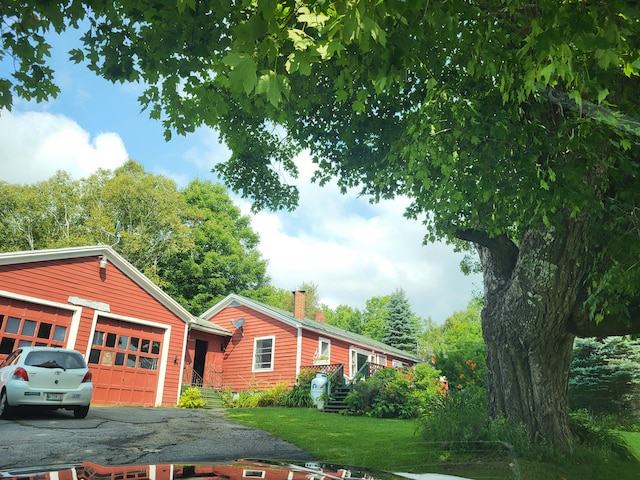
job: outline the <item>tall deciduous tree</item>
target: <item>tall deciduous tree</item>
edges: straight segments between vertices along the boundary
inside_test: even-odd
[[[338,305],[334,311],[328,307],[323,305],[322,311],[325,315],[326,322],[329,324],[357,334],[364,334],[362,331],[362,320],[363,314],[359,309],[344,305]]]
[[[163,277],[167,283],[167,291],[190,310],[194,314],[202,313],[223,297],[231,292],[240,293],[265,287],[268,282],[266,271],[267,262],[262,259],[258,249],[259,237],[251,228],[249,217],[241,214],[240,209],[233,204],[222,185],[195,179],[181,193],[188,206],[181,215],[181,220],[189,229],[193,247],[187,251],[174,251],[162,265]]]
[[[574,336],[614,334],[640,330],[640,228],[637,219],[639,162],[640,56],[640,4],[623,0],[602,2],[501,0],[436,2],[393,0],[228,3],[226,7],[212,0],[189,0],[157,5],[148,1],[52,3],[10,0],[2,3],[2,54],[15,56],[15,77],[0,79],[0,103],[10,106],[12,93],[39,100],[55,94],[41,33],[50,28],[61,30],[85,17],[90,27],[72,56],[111,81],[146,81],[142,104],[171,131],[182,133],[204,124],[218,128],[233,153],[229,161],[216,167],[232,188],[254,198],[256,207],[293,208],[297,200],[297,189],[282,182],[283,173],[298,174],[292,156],[302,148],[310,148],[318,167],[317,178],[321,183],[335,176],[343,189],[358,187],[373,199],[407,195],[414,201],[407,214],[425,219],[430,238],[460,239],[478,248],[484,276],[483,333],[487,350],[489,414],[528,425],[532,437],[569,448],[567,385]]]
[[[380,341],[384,341],[387,330],[388,312],[388,308],[390,300],[390,295],[373,297],[367,300],[365,309],[362,315],[362,334],[370,338]]]

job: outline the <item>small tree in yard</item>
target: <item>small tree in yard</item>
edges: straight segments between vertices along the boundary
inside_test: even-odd
[[[387,307],[387,315],[386,330],[384,338],[384,343],[402,350],[415,353],[417,349],[418,335],[418,321],[416,316],[411,310],[409,303],[403,290],[399,289],[394,292],[390,297]]]

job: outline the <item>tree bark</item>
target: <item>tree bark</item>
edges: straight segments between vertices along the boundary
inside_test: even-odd
[[[582,309],[581,293],[586,275],[586,261],[580,261],[583,253],[586,226],[580,222],[567,220],[562,231],[543,227],[525,232],[520,245],[516,245],[505,236],[490,238],[481,233],[472,231],[460,232],[459,237],[474,242],[479,252],[484,276],[485,302],[482,314],[482,324],[487,356],[488,413],[493,417],[503,416],[511,422],[527,425],[533,442],[549,442],[563,449],[570,449],[570,433],[568,425],[568,381],[574,336],[567,327],[575,312]]]

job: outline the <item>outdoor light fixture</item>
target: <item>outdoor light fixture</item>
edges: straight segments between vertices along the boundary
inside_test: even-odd
[[[99,257],[100,262],[99,263],[100,269],[106,269],[107,265],[107,259],[105,255],[103,255]]]

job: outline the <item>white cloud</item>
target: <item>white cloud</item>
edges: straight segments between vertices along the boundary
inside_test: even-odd
[[[465,309],[474,292],[482,288],[480,276],[466,277],[460,272],[459,265],[462,255],[454,253],[451,247],[440,243],[423,246],[424,225],[402,217],[409,200],[402,198],[371,205],[363,198],[358,198],[355,192],[342,196],[335,185],[320,187],[309,182],[314,169],[308,155],[301,155],[298,162],[301,177],[296,182],[300,190],[300,206],[293,212],[262,212],[253,216],[253,229],[261,235],[260,249],[264,258],[269,261],[268,273],[276,287],[294,290],[303,282],[312,282],[318,285],[322,302],[332,307],[343,304],[364,310],[366,299],[391,293],[398,288],[404,289],[415,313],[441,322],[454,311]],[[66,116],[40,112],[14,113],[2,111],[0,115],[0,179],[12,183],[31,183],[47,179],[58,170],[65,170],[75,178],[85,177],[99,168],[115,169],[129,158],[120,135],[113,133],[104,133],[94,137]],[[174,178],[181,187],[197,175],[208,179],[212,165],[228,157],[228,149],[218,144],[214,133],[199,130],[169,153],[167,144],[155,151],[152,143],[144,143],[144,158],[137,159],[150,171]],[[235,201],[247,214],[250,210],[247,202],[236,197]]]
[[[48,179],[58,170],[65,170],[74,178],[86,177],[100,168],[113,169],[121,165],[129,158],[122,140],[117,133],[101,133],[93,138],[74,121],[62,115],[56,115],[44,112],[15,113],[2,110],[0,114],[0,179],[12,183],[26,184]]]
[[[302,154],[297,163],[307,175],[296,182],[300,190],[300,205],[294,212],[261,212],[253,216],[252,226],[261,236],[260,249],[264,258],[269,260],[268,272],[275,286],[293,290],[303,282],[311,282],[318,285],[321,301],[334,309],[339,303],[362,309],[370,297],[388,295],[398,288],[404,289],[415,313],[424,318],[430,317],[437,322],[442,322],[456,310],[464,310],[473,294],[481,288],[481,278],[476,275],[467,278],[460,271],[459,265],[463,255],[454,253],[452,247],[442,243],[422,245],[426,229],[420,222],[407,219],[402,215],[409,202],[405,197],[372,205],[354,195],[341,196],[334,184],[321,187],[308,182],[312,172],[308,156]],[[248,214],[249,206],[245,201],[242,206],[244,212]]]

